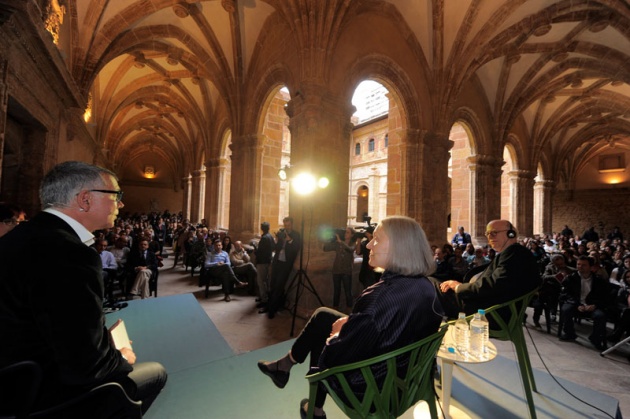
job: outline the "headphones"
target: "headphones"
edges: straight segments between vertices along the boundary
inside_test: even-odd
[[[517,236],[517,232],[515,230],[513,225],[508,220],[509,228],[506,233],[508,238],[510,238],[511,239],[516,237]]]

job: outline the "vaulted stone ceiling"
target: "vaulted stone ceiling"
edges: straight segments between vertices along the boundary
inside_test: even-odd
[[[94,100],[93,119],[97,141],[101,142],[110,162],[118,168],[141,156],[154,155],[176,178],[198,168],[205,158],[220,152],[220,131],[240,123],[243,116],[236,110],[248,101],[244,87],[259,54],[269,54],[269,49],[260,50],[270,27],[280,25],[290,29],[283,35],[302,50],[288,53],[319,55],[322,68],[303,67],[301,76],[306,78],[326,75],[326,50],[334,48],[338,36],[356,17],[367,11],[393,19],[417,55],[418,66],[434,79],[428,90],[442,109],[436,109],[434,118],[448,118],[464,86],[472,82],[481,87],[494,120],[493,135],[503,138],[515,124],[522,124],[530,136],[531,159],[552,158],[558,162],[550,178],[570,177],[585,161],[585,156],[600,152],[612,144],[626,149],[630,148],[630,6],[626,0],[306,0],[224,0],[220,1],[166,0],[65,0],[71,30],[72,34],[71,71],[83,93],[91,91]]]

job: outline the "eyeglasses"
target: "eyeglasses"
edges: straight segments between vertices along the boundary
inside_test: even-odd
[[[490,237],[495,237],[499,234],[498,233],[509,231],[507,230],[501,230],[497,231],[487,231],[485,232],[485,236]]]
[[[92,190],[88,190],[91,192],[96,192],[112,194],[116,194],[116,202],[121,202],[123,197],[123,191],[107,190],[94,189]]]

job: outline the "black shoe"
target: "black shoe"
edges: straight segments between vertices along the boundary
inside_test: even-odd
[[[605,342],[601,342],[595,338],[591,336],[589,336],[589,340],[594,347],[599,350],[603,350],[607,349],[607,346]]]
[[[560,336],[559,340],[562,341],[574,341],[577,339],[577,335],[570,335],[564,334]]]
[[[281,389],[285,387],[289,379],[290,373],[279,370],[276,363],[267,363],[263,361],[259,361],[257,364],[262,373],[270,377],[276,386]],[[274,371],[269,366],[273,364],[275,367]]]
[[[267,303],[265,302],[259,302],[256,304],[256,308],[262,308],[267,306]]]
[[[306,406],[309,401],[308,399],[303,399],[300,403],[300,415],[301,419],[307,419],[307,410]],[[320,416],[316,415],[313,415],[313,419],[326,419],[326,415],[324,412],[324,414]]]
[[[268,309],[265,307],[263,307],[259,310],[258,311],[259,314],[263,314],[268,312]]]
[[[267,315],[269,319],[273,319],[275,316],[275,312],[273,312],[269,311],[267,314]]]
[[[534,324],[536,328],[541,328],[541,325],[538,319],[534,319]]]

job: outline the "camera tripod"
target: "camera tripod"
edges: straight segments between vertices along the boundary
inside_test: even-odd
[[[291,308],[292,316],[292,321],[290,335],[292,338],[294,335],[295,320],[296,318],[299,301],[303,289],[310,291],[317,299],[320,305],[323,306],[324,304],[307,274],[303,265],[304,243],[304,237],[303,235],[300,245],[299,268],[296,274],[290,283],[288,289],[290,290],[292,286],[296,283],[295,299]],[[305,227],[304,204],[302,207],[301,232],[304,236]]]

